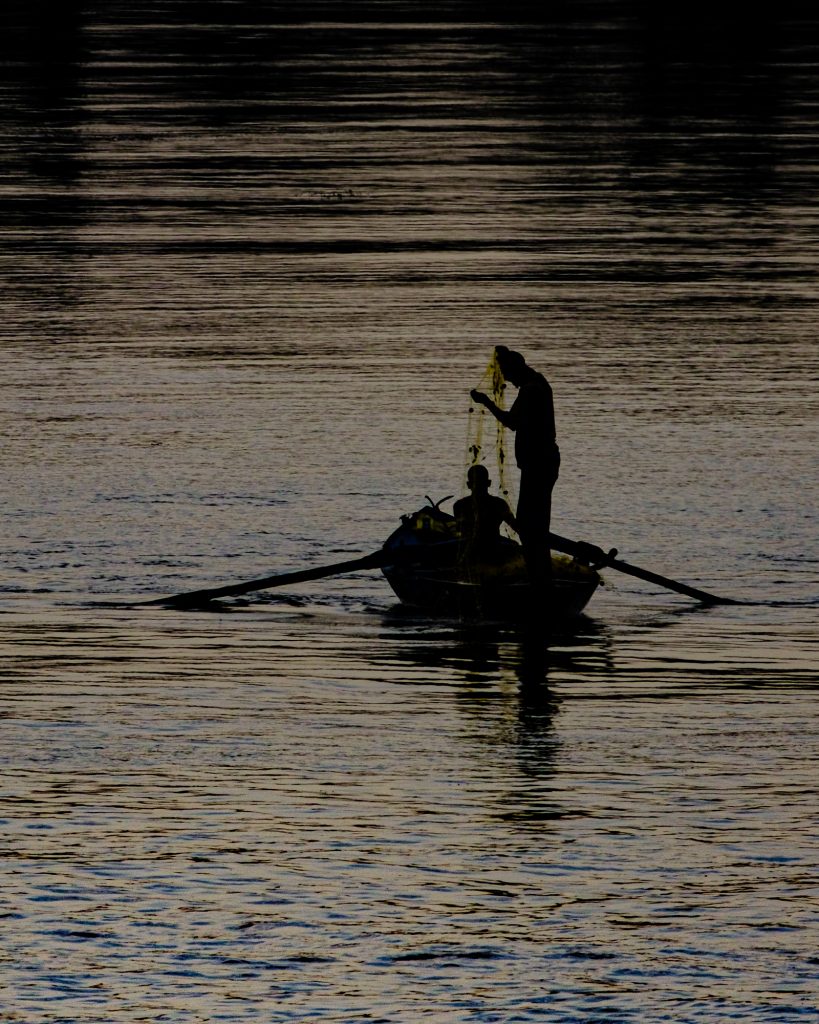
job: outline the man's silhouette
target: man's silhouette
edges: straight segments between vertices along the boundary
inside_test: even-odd
[[[500,528],[504,522],[516,530],[516,521],[509,507],[504,499],[489,494],[490,477],[484,465],[474,465],[467,471],[467,483],[471,493],[455,502],[453,510],[458,525],[463,547],[463,556],[469,561],[475,562],[490,561],[499,556]]]
[[[520,354],[503,346],[496,346],[495,351],[496,360],[503,377],[518,389],[518,395],[509,411],[501,410],[485,393],[474,390],[470,394],[473,401],[484,406],[506,427],[515,432],[515,458],[520,471],[520,481],[516,520],[530,581],[539,588],[551,583],[552,573],[549,539],[552,490],[559,474],[560,454],[557,447],[552,389],[545,377],[529,366]]]

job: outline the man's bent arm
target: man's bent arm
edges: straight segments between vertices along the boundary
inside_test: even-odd
[[[487,396],[481,392],[473,390],[470,394],[470,398],[478,404],[484,405],[501,424],[511,430],[515,430],[517,426],[517,417],[513,415],[513,410],[503,410],[493,401]]]

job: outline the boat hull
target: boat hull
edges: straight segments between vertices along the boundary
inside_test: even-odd
[[[473,618],[530,619],[534,616],[561,619],[576,617],[584,610],[601,581],[596,571],[566,556],[552,554],[553,582],[547,597],[536,601],[525,571],[520,545],[510,539],[503,539],[491,563],[465,564],[451,518],[442,513],[430,520],[418,519],[426,509],[416,515],[404,517],[402,524],[384,544],[383,574],[399,600],[405,605],[436,614]]]
[[[382,571],[397,597],[405,605],[433,612],[463,616],[489,618],[523,618],[530,614],[544,612],[560,618],[577,616],[585,609],[599,584],[595,582],[567,580],[555,577],[546,606],[534,602],[531,588],[526,581],[489,585],[427,572],[409,572],[402,568],[384,566]]]

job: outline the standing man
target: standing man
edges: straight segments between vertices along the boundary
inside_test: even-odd
[[[552,389],[546,378],[528,365],[520,354],[503,346],[495,346],[495,357],[503,377],[518,389],[518,395],[508,412],[500,408],[484,393],[474,390],[469,394],[473,401],[486,407],[503,426],[515,432],[515,458],[520,471],[520,481],[516,520],[530,581],[540,591],[551,584],[552,572],[549,538],[552,490],[558,477],[561,454],[557,446]]]

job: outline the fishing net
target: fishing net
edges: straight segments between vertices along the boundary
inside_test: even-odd
[[[507,473],[504,428],[500,422],[483,406],[470,401],[467,425],[466,454],[464,476],[471,466],[482,464],[486,466],[496,483],[498,494],[514,507]],[[476,390],[487,392],[499,408],[504,409],[505,381],[494,351]],[[504,524],[503,532],[510,536],[509,528]]]

